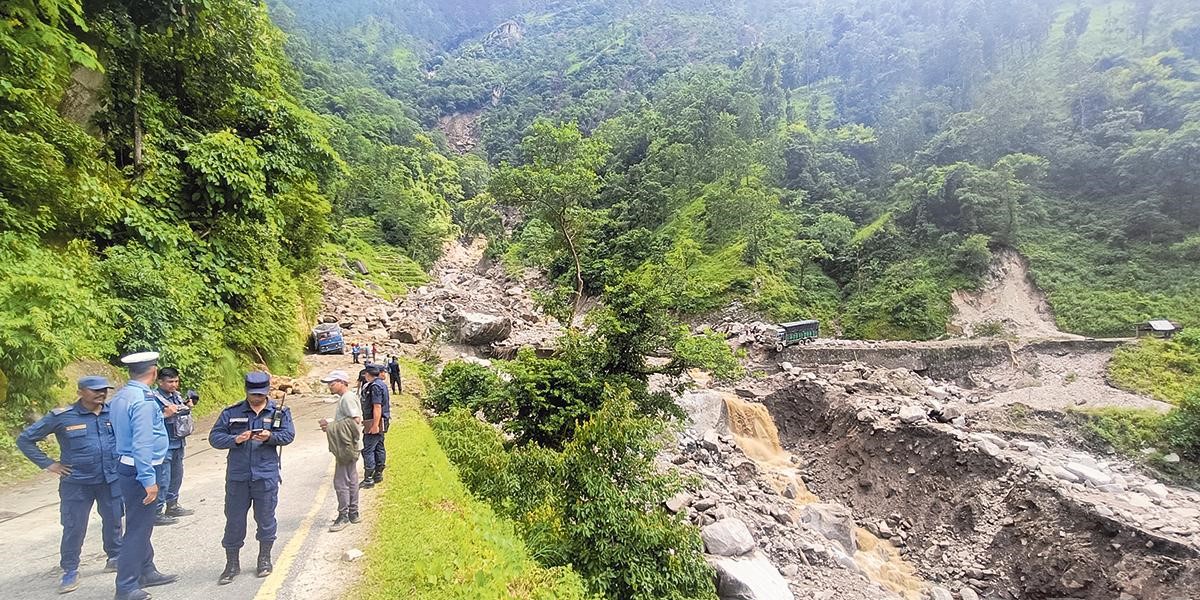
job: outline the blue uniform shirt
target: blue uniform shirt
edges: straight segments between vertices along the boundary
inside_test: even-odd
[[[55,462],[36,444],[52,434],[56,436],[61,452],[59,463],[71,468],[71,472],[64,480],[79,484],[101,484],[115,482],[117,460],[115,452],[116,443],[108,405],[102,405],[98,415],[86,409],[78,400],[73,406],[53,410],[21,433],[17,440],[18,448],[40,468],[45,469]]]
[[[223,410],[210,432],[209,441],[213,448],[229,450],[227,460],[227,480],[232,481],[280,480],[280,464],[279,447],[289,444],[294,440],[295,431],[289,409],[277,407],[270,399],[260,413],[256,414],[248,402],[244,400]],[[272,433],[266,443],[250,440],[240,444],[235,443],[235,438],[245,432],[264,428]],[[279,427],[273,426],[277,415],[279,419]]]
[[[176,417],[164,418],[167,429],[170,449],[178,449],[183,448],[185,439],[177,436],[175,427]],[[182,406],[186,405],[185,401],[177,391],[170,394],[163,393],[161,390],[156,390],[159,396],[166,401],[163,405],[165,407],[168,403]]]
[[[119,457],[129,457],[133,459],[137,480],[144,488],[156,484],[155,466],[163,462],[168,452],[169,442],[158,394],[142,382],[130,381],[113,396],[109,404],[111,417],[116,440],[116,451]]]
[[[384,418],[390,419],[390,391],[386,383],[381,378],[377,378],[373,381],[369,382],[364,386],[361,397],[363,416],[364,422],[369,422],[373,420],[373,405],[377,404],[381,405],[381,413]]]

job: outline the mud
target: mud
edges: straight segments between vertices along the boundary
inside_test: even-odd
[[[1065,496],[1055,484],[1032,470],[983,452],[965,450],[962,436],[937,425],[894,426],[869,414],[871,410],[830,393],[818,383],[801,381],[781,388],[763,400],[776,422],[783,447],[800,457],[807,486],[817,495],[850,507],[859,523],[878,523],[899,532],[897,545],[923,578],[952,587],[971,586],[986,598],[1033,599],[1073,598],[1091,600],[1181,600],[1195,598],[1200,585],[1200,557],[1196,545],[1129,524]]]

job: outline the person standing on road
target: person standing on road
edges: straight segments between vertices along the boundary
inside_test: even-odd
[[[277,534],[276,510],[280,481],[280,448],[294,441],[295,431],[290,411],[267,398],[271,388],[269,374],[256,370],[245,376],[246,399],[224,409],[210,432],[209,443],[216,449],[228,450],[226,479],[225,512],[226,521],[222,543],[227,555],[226,565],[218,580],[219,585],[229,584],[240,572],[240,549],[244,544],[247,531],[247,513],[253,507],[259,550],[256,573],[258,577],[266,577],[272,572],[271,553]]]
[[[354,364],[359,364],[359,357],[361,349],[359,343],[354,343],[351,350],[352,355]]]
[[[370,356],[371,362],[376,362],[377,358],[377,348],[375,343],[370,343]]]
[[[155,470],[166,458],[169,441],[157,394],[148,386],[156,380],[158,352],[140,352],[123,357],[121,361],[129,370],[130,380],[114,396],[110,404],[110,415],[114,433],[118,458],[117,473],[126,515],[126,530],[118,558],[115,600],[147,600],[150,596],[143,588],[173,583],[180,578],[176,574],[166,575],[159,572],[154,563],[154,553],[151,541],[155,519],[155,506],[159,492]]]
[[[401,375],[399,362],[395,356],[391,356],[387,364],[388,376],[389,374],[390,388],[392,393],[401,393],[402,389],[401,382]]]
[[[169,446],[168,455],[159,472],[160,478],[158,482],[160,489],[158,508],[155,526],[162,526],[177,523],[177,518],[192,515],[195,511],[179,506],[178,497],[184,473],[183,464],[186,443],[185,438],[193,432],[194,424],[190,413],[195,403],[183,398],[180,393],[180,374],[176,368],[167,367],[160,370],[157,379],[157,391],[161,397],[162,410],[169,437]]]
[[[328,531],[339,532],[351,523],[357,524],[361,521],[359,510],[359,480],[357,472],[358,457],[362,449],[362,414],[358,396],[350,388],[348,374],[344,371],[336,370],[321,379],[339,399],[333,420],[321,419],[320,424],[322,431],[326,432],[330,452],[334,454],[335,460],[334,486],[338,504],[338,515]]]
[[[386,454],[384,435],[389,428],[390,414],[390,395],[386,384],[380,379],[381,367],[376,364],[368,364],[365,370],[366,383],[362,388],[361,396],[362,410],[365,422],[363,458],[364,462],[364,478],[359,487],[370,488],[383,481],[383,472],[386,466]]]
[[[60,563],[63,573],[58,592],[63,594],[78,590],[80,557],[93,504],[101,517],[103,545],[107,558],[105,572],[116,572],[122,536],[115,438],[106,399],[111,386],[106,378],[99,376],[87,376],[78,380],[78,399],[72,406],[53,410],[21,433],[17,440],[17,446],[27,458],[39,467],[59,476],[60,515],[63,532],[60,548]],[[52,434],[56,437],[60,450],[60,460],[52,460],[37,444]]]

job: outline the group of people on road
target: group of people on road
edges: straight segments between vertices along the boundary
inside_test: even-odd
[[[78,379],[76,403],[54,410],[24,430],[17,440],[20,450],[38,466],[59,476],[60,513],[63,532],[60,548],[60,594],[78,590],[81,551],[93,506],[101,518],[103,545],[107,558],[105,572],[116,572],[116,600],[145,600],[151,597],[146,588],[174,583],[180,576],[157,571],[151,539],[154,527],[175,524],[179,518],[195,514],[178,503],[184,474],[184,449],[196,426],[191,413],[200,397],[194,390],[180,395],[180,372],[172,367],[158,369],[158,352],[141,352],[121,358],[130,380],[109,399],[113,387],[104,376],[91,375]],[[241,573],[240,552],[246,538],[248,513],[253,510],[259,546],[255,571],[260,578],[272,573],[272,549],[277,536],[276,509],[281,478],[281,447],[292,443],[296,434],[289,409],[271,399],[271,375],[258,370],[245,374],[245,398],[221,411],[207,438],[213,448],[228,451],[225,486],[225,528],[221,543],[226,552],[226,563],[217,584],[229,584]],[[335,370],[320,379],[338,399],[333,418],[319,420],[336,463],[334,481],[339,511],[329,531],[339,531],[361,520],[358,491],[382,483],[386,464],[385,435],[390,425],[390,392],[401,392],[400,365],[393,355],[386,364],[365,363],[354,382],[345,370]],[[61,457],[54,461],[37,444],[51,435],[57,438]],[[356,468],[360,455],[365,468],[361,482]]]
[[[21,433],[17,446],[36,465],[59,476],[60,515],[63,528],[59,562],[63,572],[58,591],[66,594],[79,588],[80,554],[93,505],[101,518],[107,572],[116,572],[116,600],[148,600],[147,588],[174,583],[180,577],[157,570],[151,538],[155,526],[174,524],[178,518],[195,514],[179,504],[186,438],[195,431],[191,411],[200,397],[193,392],[181,396],[179,373],[175,368],[158,369],[158,352],[140,352],[121,358],[130,378],[109,400],[107,395],[114,388],[104,376],[90,375],[78,380],[76,403],[52,411]],[[225,490],[225,529],[222,543],[227,553],[227,565],[217,582],[229,584],[240,571],[238,555],[246,534],[247,513],[253,507],[259,545],[256,574],[262,578],[272,573],[271,552],[277,529],[275,515],[280,479],[280,448],[292,442],[296,434],[288,408],[270,401],[271,379],[268,373],[254,370],[245,376],[245,399],[223,410],[208,437],[213,448],[228,450]],[[57,438],[61,457],[53,461],[37,444],[51,434]]]
[[[351,345],[351,355],[355,364],[359,364],[360,356],[363,360],[363,365],[375,362],[377,355],[377,346],[374,342],[369,344],[356,342]]]

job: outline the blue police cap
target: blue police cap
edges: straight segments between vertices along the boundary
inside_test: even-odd
[[[377,376],[381,373],[382,369],[381,365],[369,363],[365,367],[365,371],[369,374],[373,376]]]
[[[93,376],[84,376],[78,380],[78,389],[84,389],[93,390],[112,389],[113,387],[105,377],[92,375]]]
[[[251,371],[245,377],[245,389],[247,393],[254,394],[261,394],[265,395],[269,393],[271,388],[271,378],[268,373],[260,371]]]

